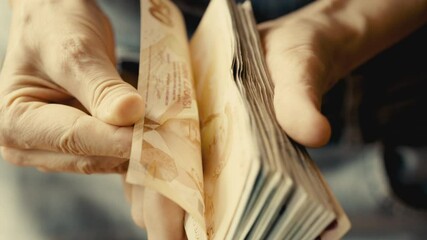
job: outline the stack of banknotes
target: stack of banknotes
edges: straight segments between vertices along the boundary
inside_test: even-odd
[[[273,105],[273,85],[267,69],[250,2],[237,4],[232,0],[212,0],[190,42],[188,41],[182,15],[177,7],[168,0],[141,0],[141,45],[138,90],[146,100],[145,117],[135,125],[130,164],[126,182],[153,190],[172,200],[186,212],[185,228],[188,239],[316,239],[339,239],[350,229],[350,222],[329,189],[318,170],[303,147],[292,141],[280,127],[275,117]]]

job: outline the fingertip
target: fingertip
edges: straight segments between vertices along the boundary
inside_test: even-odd
[[[306,127],[302,127],[299,132],[293,133],[294,137],[294,140],[307,147],[316,148],[326,145],[329,141],[331,134],[331,128],[329,123],[327,119],[322,114],[318,113],[319,116],[313,118],[311,123],[308,123]]]
[[[292,91],[288,91],[281,96],[275,97],[275,105],[277,120],[286,133],[295,141],[307,147],[320,147],[328,143],[331,135],[331,127],[327,118],[320,113],[318,106],[314,97],[306,92]]]
[[[129,94],[124,94],[120,96],[112,102],[111,107],[110,115],[108,118],[108,123],[119,126],[129,126],[141,119],[144,113],[145,107],[144,102],[141,96],[137,93],[127,93]]]
[[[318,116],[311,116],[310,117],[308,113],[307,116],[301,116],[300,121],[289,121],[283,120],[279,122],[281,126],[290,137],[297,142],[307,147],[317,148],[323,146],[328,143],[331,135],[331,129],[330,125],[328,121],[324,116],[319,113]]]
[[[144,102],[142,98],[138,93],[133,93],[135,94],[130,94],[124,95],[119,98],[113,103],[113,107],[116,111],[116,120],[118,124],[129,125],[133,124],[137,121],[143,116],[145,108]]]

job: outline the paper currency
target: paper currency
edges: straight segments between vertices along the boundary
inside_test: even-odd
[[[189,57],[188,43],[182,17],[177,8],[167,0],[142,0],[141,5],[142,26],[140,71],[138,85],[138,89],[146,102],[145,111],[145,118],[140,120],[135,126],[131,156],[127,179],[129,183],[140,185],[151,188],[172,200],[185,210],[197,223],[201,229],[205,229],[204,211],[204,192],[199,121],[191,68]]]
[[[272,99],[274,88],[263,57],[262,47],[249,1],[236,5],[233,0],[212,0],[189,45],[180,11],[168,0],[141,0],[142,31],[138,91],[146,99],[145,117],[135,124],[130,163],[127,178],[127,182],[154,190],[179,205],[186,213],[184,226],[188,239],[312,239],[320,235],[326,239],[339,239],[351,226],[341,208],[332,195],[317,169],[303,148],[289,139],[280,127],[275,117]]]
[[[201,126],[204,177],[207,232],[209,239],[229,239],[237,223],[232,221],[239,221],[257,176],[260,168],[258,147],[251,127],[249,114],[245,105],[245,101],[237,88],[232,71],[235,46],[232,22],[227,1],[212,1],[190,43],[192,64],[196,81],[197,98],[199,107]]]

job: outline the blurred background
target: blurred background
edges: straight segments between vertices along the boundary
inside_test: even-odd
[[[402,42],[362,66],[333,88],[325,98],[323,110],[333,125],[333,135],[331,144],[324,148],[309,151],[320,167],[353,224],[351,231],[344,239],[427,239],[427,120],[426,116],[427,90],[427,28],[423,27]],[[125,200],[120,177],[113,175],[99,175],[47,174],[33,169],[16,167],[0,159],[0,239],[30,239],[34,240],[57,239],[145,239],[144,232],[134,225],[131,219],[129,205]],[[103,6],[109,16],[115,19],[113,23],[118,41],[118,55],[124,62],[119,66],[125,71],[135,71],[139,68],[129,63],[137,59],[138,41],[126,37],[130,34],[139,34],[138,23],[130,24],[130,20],[138,18],[139,6],[125,15],[118,16],[113,10],[121,7],[120,1],[114,1],[109,5]],[[6,48],[10,17],[7,1],[0,1],[0,67]],[[198,16],[187,16],[187,20],[195,20]]]

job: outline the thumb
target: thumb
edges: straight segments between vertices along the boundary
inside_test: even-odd
[[[144,101],[136,89],[129,84],[122,80],[115,67],[112,60],[108,56],[104,48],[97,46],[95,41],[88,38],[74,37],[70,37],[61,42],[61,52],[59,61],[60,67],[57,67],[58,63],[50,62],[48,73],[52,80],[56,82],[81,102],[84,107],[95,117],[107,123],[120,126],[124,126],[131,125],[143,116],[144,108]]]
[[[144,102],[142,98],[133,86],[123,81],[118,74],[111,79],[101,77],[91,83],[89,82],[87,87],[83,92],[87,100],[87,104],[92,115],[105,122],[113,125],[124,126],[132,125],[142,117],[144,112]]]
[[[104,62],[98,65],[94,64],[90,70],[91,73],[86,76],[86,79],[81,79],[81,87],[76,91],[75,95],[89,111],[93,116],[107,123],[115,125],[124,126],[130,125],[134,123],[142,117],[144,110],[144,103],[142,98],[135,88],[121,79],[113,64],[106,59]]]
[[[329,123],[325,116],[320,113],[320,99],[311,86],[307,86],[295,84],[294,85],[281,84],[275,87],[274,105],[276,112],[276,116],[281,126],[291,138],[303,145],[310,147],[319,147],[326,144],[329,140],[331,133],[331,128]],[[285,73],[282,77],[286,77]]]
[[[308,46],[301,45],[297,47],[286,45],[286,42],[272,38],[264,40],[270,41],[265,46],[267,64],[273,80],[275,84],[274,105],[278,122],[288,135],[296,141],[303,145],[310,147],[318,147],[326,144],[329,140],[331,133],[331,128],[327,118],[320,113],[321,101],[323,93],[328,86],[327,79],[326,68],[324,62],[315,50]]]

